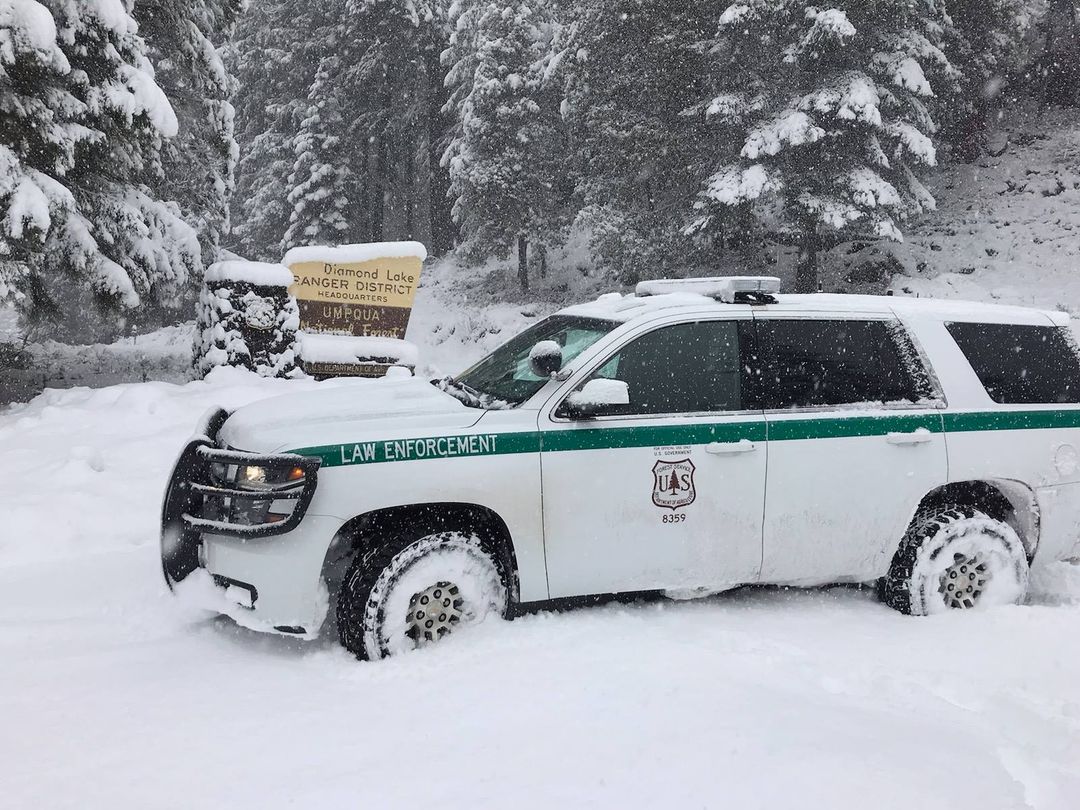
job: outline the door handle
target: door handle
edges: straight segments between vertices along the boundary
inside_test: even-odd
[[[889,444],[896,445],[912,445],[928,443],[933,440],[933,434],[929,431],[925,429],[919,429],[912,432],[890,432],[886,434],[886,440]]]
[[[736,442],[711,442],[705,445],[705,452],[716,455],[731,455],[751,452],[756,450],[756,444],[746,439],[743,439]]]

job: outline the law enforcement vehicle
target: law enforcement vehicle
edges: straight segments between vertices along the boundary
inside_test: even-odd
[[[631,295],[612,294],[559,312],[533,325],[455,379],[391,379],[281,397],[209,415],[177,461],[163,507],[162,560],[168,584],[248,627],[306,638],[316,636],[329,613],[344,646],[360,657],[376,658],[432,642],[470,623],[582,596],[649,592],[684,598],[755,583],[805,586],[877,582],[884,603],[908,615],[981,608],[1023,600],[1031,564],[1070,557],[1080,552],[1080,361],[1064,314],[1030,309],[883,296],[781,295],[775,278],[744,277],[645,282]]]

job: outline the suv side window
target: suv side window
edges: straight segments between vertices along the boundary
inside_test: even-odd
[[[755,369],[762,409],[771,410],[878,402],[917,402],[921,398],[917,384],[902,358],[900,350],[887,322],[878,320],[761,319],[757,321],[758,348]]]
[[[1069,337],[1058,326],[976,323],[947,323],[946,327],[967,359],[991,398],[1000,404],[1044,404],[1080,402],[1080,361]]]
[[[704,321],[663,327],[637,338],[611,358],[593,374],[592,378],[617,379],[628,385],[630,406],[620,409],[622,415],[648,415],[709,412],[741,410],[743,397],[740,361],[740,336],[751,324],[747,321]]]

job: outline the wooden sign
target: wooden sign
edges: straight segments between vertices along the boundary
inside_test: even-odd
[[[415,242],[388,242],[332,247],[300,247],[287,251],[283,262],[294,275],[295,282],[289,289],[299,305],[301,328],[304,332],[404,339],[426,251],[422,244]]]

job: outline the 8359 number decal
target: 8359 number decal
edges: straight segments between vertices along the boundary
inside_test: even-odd
[[[674,513],[672,514],[666,514],[662,515],[662,522],[666,524],[679,523],[685,521],[687,516],[685,513]]]

